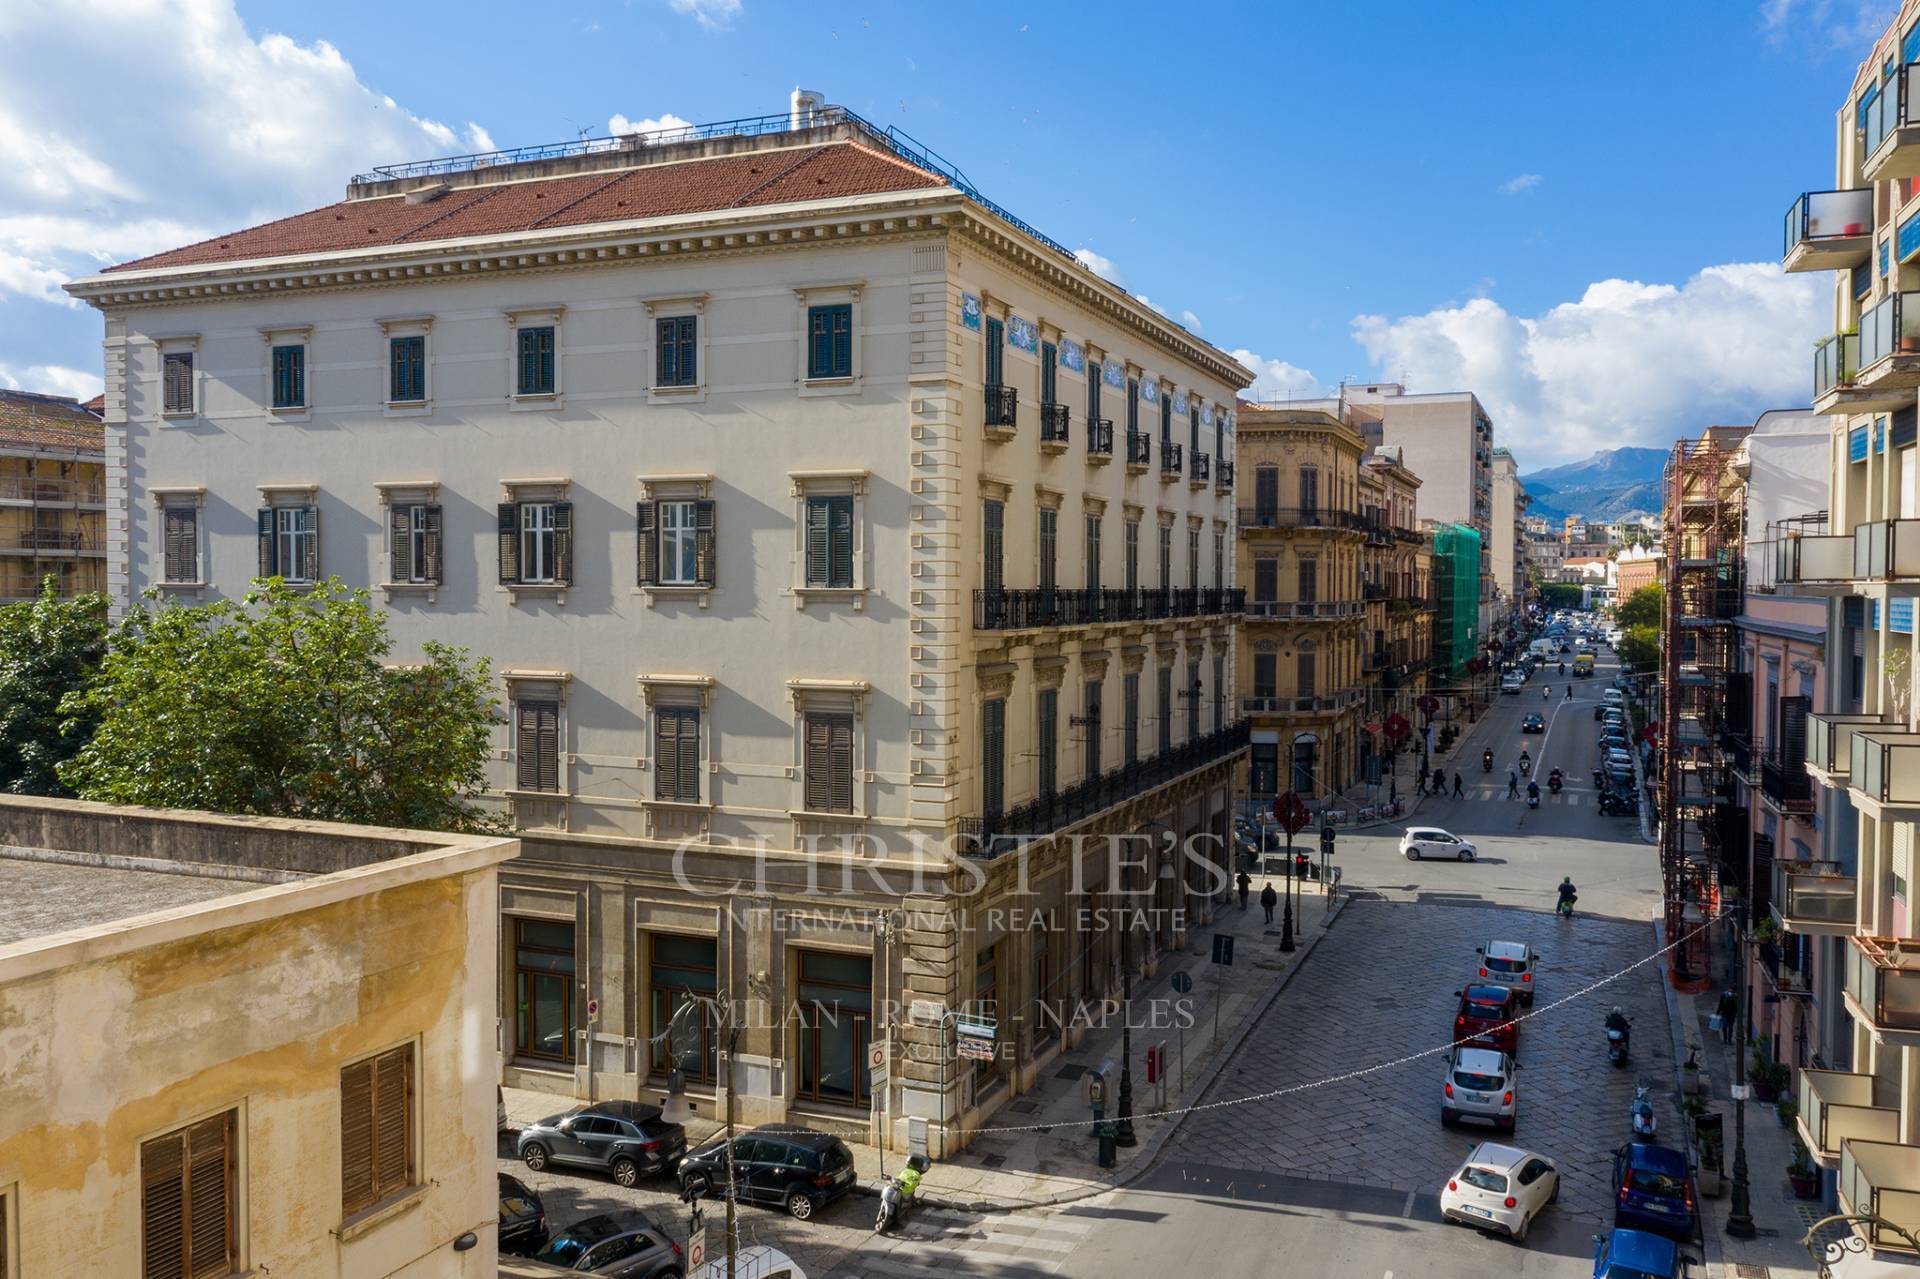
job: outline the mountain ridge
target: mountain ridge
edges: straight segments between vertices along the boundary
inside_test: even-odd
[[[1657,513],[1661,506],[1660,485],[1667,457],[1666,450],[1634,447],[1598,451],[1586,459],[1540,470],[1518,477],[1530,496],[1529,513],[1554,520],[1574,516],[1595,522],[1610,522],[1630,515]]]

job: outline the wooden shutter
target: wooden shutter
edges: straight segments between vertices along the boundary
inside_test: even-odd
[[[317,506],[310,505],[302,508],[302,516],[308,536],[304,540],[303,561],[301,568],[303,579],[310,582],[319,581],[319,564],[320,534]]]
[[[193,355],[189,353],[172,353],[165,356],[163,362],[163,411],[170,413],[187,413],[193,410]]]
[[[521,790],[558,792],[558,705],[555,701],[519,701],[516,712],[518,741],[516,784]]]
[[[187,1273],[187,1252],[185,1202],[185,1132],[179,1132],[144,1143],[141,1148],[143,1258],[143,1279],[182,1279]]]
[[[228,1112],[141,1145],[143,1279],[193,1279],[230,1274],[234,1264],[233,1181],[233,1112]]]
[[[1004,504],[996,500],[983,502],[983,565],[982,586],[989,591],[1001,590],[1003,583],[1004,525]]]
[[[1279,469],[1273,466],[1259,466],[1255,472],[1255,504],[1257,517],[1273,518],[1279,507]]]
[[[342,1213],[350,1217],[412,1183],[411,1139],[414,1096],[413,1049],[411,1044],[345,1067],[341,1073]]]
[[[406,582],[413,580],[412,532],[413,508],[405,505],[396,505],[390,508],[389,523],[390,557],[389,581]]]
[[[829,518],[829,540],[830,586],[838,588],[851,588],[854,584],[853,561],[853,499],[850,495],[828,498]]]
[[[169,582],[186,582],[198,580],[197,557],[197,511],[190,508],[168,508],[165,512],[164,551],[164,579]]]
[[[1057,583],[1057,572],[1058,512],[1055,508],[1044,507],[1040,510],[1039,547],[1040,556],[1039,573],[1039,585],[1043,591],[1052,591]]]
[[[832,716],[829,732],[830,810],[838,812],[852,812],[853,735],[851,718],[847,716]]]
[[[437,584],[442,581],[442,559],[441,546],[442,524],[442,507],[438,504],[429,504],[424,507],[424,527],[422,541],[425,581]]]
[[[641,501],[636,504],[637,556],[637,579],[640,586],[654,585],[658,578],[658,548],[656,522],[656,503],[651,501]]]
[[[712,588],[716,582],[716,536],[715,503],[708,498],[692,502],[695,539],[696,584]]]
[[[518,582],[520,577],[518,531],[519,507],[514,503],[504,503],[497,506],[499,577],[500,584],[510,584]]]
[[[1171,394],[1163,387],[1161,391],[1160,400],[1161,413],[1160,436],[1163,447],[1171,442]]]
[[[1005,720],[1005,699],[994,699],[984,703],[982,710],[982,808],[985,815],[998,815],[1004,810]]]
[[[833,308],[833,375],[838,376],[851,376],[851,306],[839,306]]]
[[[826,717],[809,715],[803,721],[803,770],[804,806],[811,811],[827,811],[829,807],[830,783],[828,763],[830,748],[830,734]]]
[[[539,789],[550,792],[558,792],[558,703],[542,703],[538,728]]]
[[[368,1059],[344,1067],[341,1072],[340,1091],[341,1120],[342,1216],[351,1216],[378,1199],[375,1188],[374,1085],[374,1060]]]
[[[984,331],[984,382],[990,386],[1002,385],[1004,375],[1004,327],[1001,320],[986,319]]]
[[[258,576],[264,578],[275,576],[277,572],[274,521],[274,510],[268,506],[257,510],[257,554]]]
[[[1058,355],[1057,348],[1052,342],[1041,343],[1040,357],[1041,373],[1041,396],[1043,403],[1052,404],[1056,401]]]
[[[554,582],[564,585],[571,584],[573,576],[573,504],[569,502],[555,502],[553,507],[554,541]]]
[[[676,321],[669,319],[658,319],[656,323],[656,386],[678,386],[677,359]]]
[[[805,552],[805,581],[808,586],[825,587],[829,582],[829,514],[827,498],[810,498],[806,506]]]
[[[1042,795],[1053,795],[1057,785],[1057,724],[1058,692],[1052,688],[1039,693],[1038,716],[1039,790]]]
[[[699,777],[699,712],[696,707],[661,708],[656,714],[656,798],[698,803],[700,798]]]
[[[1139,383],[1137,378],[1129,378],[1127,382],[1126,425],[1129,434],[1137,432],[1139,424],[1138,420],[1139,398]]]

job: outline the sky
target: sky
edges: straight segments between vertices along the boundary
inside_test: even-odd
[[[1329,395],[1344,381],[1403,380],[1412,391],[1475,390],[1525,472],[1624,444],[1651,445],[1809,399],[1812,343],[1831,325],[1831,276],[1780,273],[1782,218],[1798,192],[1832,186],[1834,120],[1858,64],[1895,9],[1892,0],[1620,0],[1581,5],[1544,0],[1154,5],[1117,1],[1094,8],[981,1],[959,8],[846,0],[826,8],[765,0],[549,0],[548,4],[256,0],[0,0],[0,385],[86,396],[100,389],[100,315],[65,298],[60,283],[109,264],[339,199],[349,176],[381,163],[783,111],[796,83],[917,139],[960,168],[978,188],[1257,372],[1252,398]]]

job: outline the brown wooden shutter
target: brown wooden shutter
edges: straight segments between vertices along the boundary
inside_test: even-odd
[[[382,1198],[407,1186],[411,1179],[411,1119],[413,1092],[413,1049],[410,1045],[383,1053],[375,1062],[375,1097],[374,1126],[376,1176],[374,1187],[376,1198]]]
[[[553,506],[554,546],[554,581],[560,584],[571,584],[573,575],[573,504],[569,502],[555,502]]]
[[[539,789],[538,743],[540,702],[523,701],[516,705],[517,770],[516,783],[518,789],[529,791]]]
[[[185,1133],[174,1133],[142,1144],[141,1153],[143,1255],[143,1279],[182,1279],[186,1272],[185,1199]]]
[[[715,503],[711,500],[698,500],[693,503],[695,536],[696,583],[702,586],[713,587],[716,581],[716,536]]]
[[[165,511],[164,554],[164,580],[171,582],[184,582],[198,580],[197,559],[197,511],[189,508],[170,508]]]
[[[438,503],[425,506],[423,542],[424,576],[427,581],[437,584],[442,580],[441,534],[442,530],[442,508]]]
[[[274,513],[273,508],[260,508],[257,512],[257,548],[258,576],[262,578],[273,577],[276,573]]]
[[[825,716],[807,716],[803,725],[804,745],[803,771],[804,775],[804,806],[811,811],[828,811],[831,791],[829,774],[830,728]]]
[[[678,756],[678,770],[680,781],[680,797],[687,802],[699,802],[701,798],[699,779],[699,748],[700,714],[697,710],[688,710],[683,714]]]
[[[376,1200],[374,1176],[375,1165],[373,1108],[374,1062],[369,1059],[344,1067],[341,1072],[341,1106],[342,1214],[349,1217]]]
[[[830,755],[829,759],[831,783],[830,809],[837,812],[852,812],[852,781],[853,759],[852,725],[850,717],[835,716],[832,723],[829,743]]]
[[[539,733],[540,789],[550,792],[558,792],[558,712],[556,703],[543,703],[540,710]]]
[[[319,580],[319,569],[320,557],[319,553],[320,535],[317,506],[310,505],[303,508],[304,517],[309,535],[305,542],[304,561],[301,567],[304,580],[311,582]]]
[[[197,1279],[230,1274],[236,1256],[233,1214],[233,1173],[234,1113],[230,1111],[141,1146],[143,1279]]]
[[[641,501],[636,504],[636,522],[638,553],[638,584],[642,586],[654,585],[658,576],[658,549],[656,523],[656,504],[651,501]]]
[[[389,582],[406,582],[412,580],[411,530],[412,522],[412,508],[404,505],[396,505],[390,508],[389,525],[390,553]]]
[[[519,582],[518,527],[518,505],[513,503],[502,503],[497,508],[499,583],[512,584]]]

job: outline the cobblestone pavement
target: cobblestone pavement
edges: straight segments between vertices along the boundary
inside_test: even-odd
[[[1662,1135],[1681,1130],[1659,966],[1650,964],[1560,1009],[1548,1005],[1651,953],[1654,933],[1646,923],[1584,917],[1565,923],[1552,915],[1487,906],[1356,900],[1203,1101],[1220,1102],[1391,1062],[1449,1042],[1457,989],[1475,974],[1476,948],[1492,939],[1528,941],[1542,954],[1537,1015],[1519,1031],[1519,1123],[1511,1141],[1552,1158],[1563,1174],[1561,1212],[1600,1221],[1610,1217],[1611,1151],[1630,1136],[1629,1109],[1637,1078],[1653,1082]],[[1434,1194],[1472,1142],[1492,1133],[1486,1127],[1443,1127],[1438,1119],[1443,1055],[1436,1053],[1286,1097],[1191,1114],[1163,1158]],[[1610,1068],[1604,1056],[1602,1019],[1616,1002],[1635,1020],[1632,1063],[1627,1069]]]

